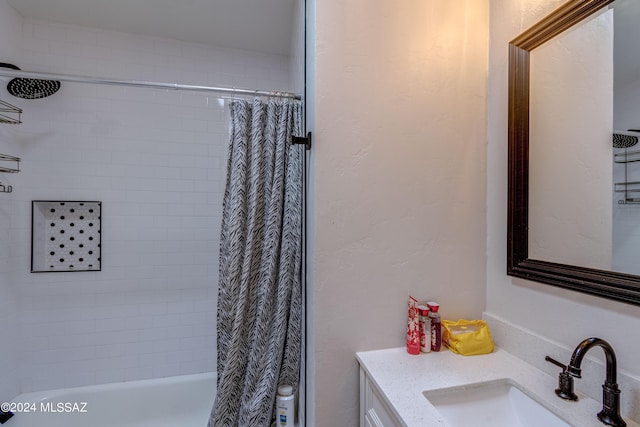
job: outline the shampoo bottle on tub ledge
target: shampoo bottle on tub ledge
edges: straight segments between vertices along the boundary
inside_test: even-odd
[[[288,385],[282,385],[278,387],[276,399],[276,405],[277,409],[275,426],[280,427],[294,427],[295,408],[293,390],[292,386]]]

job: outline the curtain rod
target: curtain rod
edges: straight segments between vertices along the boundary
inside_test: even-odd
[[[49,73],[34,72],[8,69],[0,69],[0,76],[5,77],[13,77],[33,79],[55,80],[68,82],[92,84],[112,85],[158,89],[180,90],[187,91],[216,93],[228,95],[232,96],[237,95],[262,96],[295,99],[300,100],[302,96],[288,92],[274,92],[259,90],[205,86],[173,83],[135,80],[112,79],[101,77],[95,77]]]

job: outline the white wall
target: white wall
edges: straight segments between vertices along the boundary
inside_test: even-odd
[[[614,124],[614,129],[620,131],[626,131],[629,129],[636,129],[640,128],[640,121],[638,118],[640,107],[637,100],[640,95],[640,79],[639,79],[621,84],[615,84]]]
[[[289,87],[293,92],[301,94],[304,92],[305,78],[304,72],[305,66],[305,0],[295,0],[294,5],[293,22],[292,29],[291,44],[289,56],[289,76],[290,82]]]
[[[637,307],[527,281],[506,276],[507,172],[507,122],[508,42],[520,33],[557,7],[563,1],[531,0],[516,2],[508,0],[490,0],[490,15],[491,25],[489,70],[487,180],[488,237],[487,242],[487,312],[523,327],[572,349],[583,339],[592,336],[598,336],[610,342],[617,352],[619,367],[637,375],[640,371],[637,362],[637,356],[640,352],[640,341],[628,332],[640,329],[640,311]]]
[[[19,291],[18,284],[10,278],[15,265],[15,253],[12,249],[14,243],[11,234],[11,217],[14,207],[13,201],[17,193],[6,194],[0,192],[0,325],[3,332],[2,345],[0,352],[0,402],[6,401],[16,395],[19,390],[19,373],[16,368],[19,358],[19,334],[17,329],[19,310]],[[0,62],[11,63],[15,58],[15,45],[20,33],[20,26],[21,18],[4,0],[0,0]],[[21,153],[20,146],[16,144],[13,137],[17,125],[0,124],[0,153],[19,157]],[[13,185],[15,181],[15,174],[0,173],[0,182],[5,185]],[[12,102],[5,92],[0,91],[0,100],[7,102]],[[15,167],[15,163],[8,163],[2,162],[4,167]],[[0,86],[4,87],[7,80],[0,79]]]
[[[12,204],[7,215],[11,223],[12,251],[16,268],[13,284],[19,289],[21,304],[21,391],[26,391],[209,371],[215,369],[217,274],[220,216],[226,164],[227,128],[222,100],[208,94],[63,83],[60,92],[44,100],[13,100],[24,109],[23,124],[16,128],[13,144],[21,146],[22,172],[15,177]],[[289,88],[288,57],[184,43],[169,40],[26,20],[20,28],[15,64],[26,70],[193,84],[284,90]],[[98,200],[103,201],[102,272],[30,274],[30,208],[32,199]],[[7,243],[3,238],[1,254],[6,252]]]
[[[315,132],[314,151],[315,187],[314,214],[315,218],[313,315],[314,365],[311,371],[315,382],[315,426],[357,426],[358,412],[358,373],[355,351],[405,345],[407,295],[440,301],[445,318],[478,317],[484,308],[485,256],[485,131],[488,12],[487,2],[478,0],[441,2],[430,0],[398,2],[354,0],[348,1],[318,1],[315,10]]]

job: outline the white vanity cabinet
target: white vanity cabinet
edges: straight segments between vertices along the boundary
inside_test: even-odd
[[[381,396],[381,393],[369,378],[364,370],[360,367],[360,427],[399,427],[403,425],[398,421]]]

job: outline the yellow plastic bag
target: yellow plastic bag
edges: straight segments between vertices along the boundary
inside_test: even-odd
[[[442,320],[443,342],[445,346],[455,353],[468,356],[471,355],[478,355],[492,353],[494,349],[494,345],[489,328],[485,321],[481,320],[466,320],[462,319],[457,321]]]

